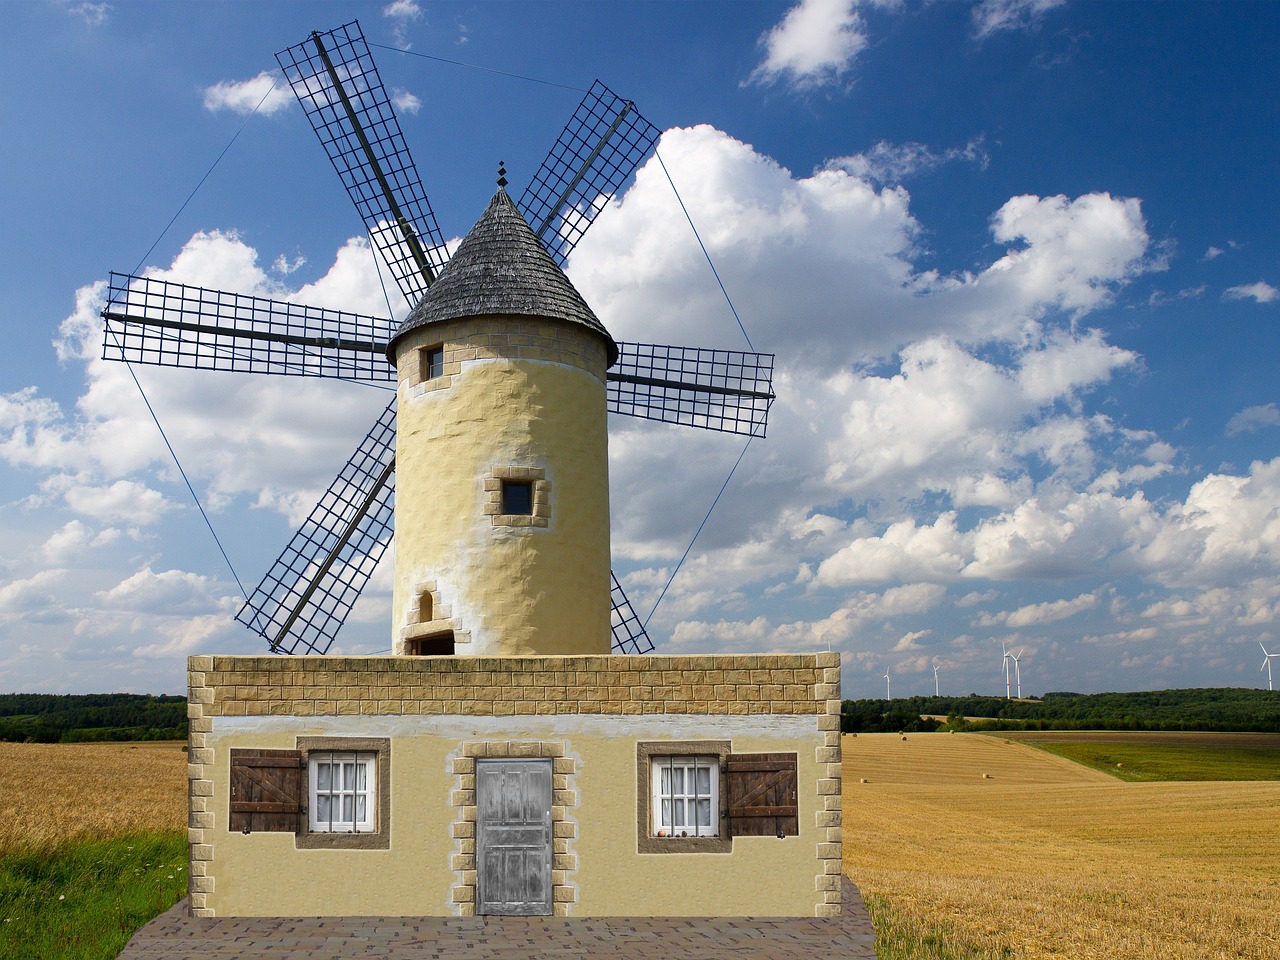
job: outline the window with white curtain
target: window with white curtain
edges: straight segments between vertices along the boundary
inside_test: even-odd
[[[716,756],[652,756],[651,761],[653,835],[659,837],[714,837],[719,835],[720,814],[719,805],[719,762]]]
[[[375,831],[377,823],[377,754],[373,752],[343,752],[311,751],[308,756],[309,792],[309,822],[311,831],[325,833],[360,833]]]

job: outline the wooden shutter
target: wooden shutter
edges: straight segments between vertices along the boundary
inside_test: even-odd
[[[785,836],[798,836],[798,815],[797,794],[798,788],[797,753],[761,753],[757,754],[729,754],[726,761],[727,800],[730,836],[777,836],[780,832]]]
[[[229,829],[233,831],[264,832],[298,832],[303,805],[303,759],[300,750],[231,749]]]

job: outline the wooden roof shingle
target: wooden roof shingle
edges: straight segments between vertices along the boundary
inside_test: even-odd
[[[561,320],[584,326],[606,338],[610,367],[619,356],[616,343],[559,266],[555,263],[501,185],[480,219],[470,231],[429,290],[398,329],[386,350],[394,364],[396,343],[410,331],[440,321],[476,316],[501,315]]]

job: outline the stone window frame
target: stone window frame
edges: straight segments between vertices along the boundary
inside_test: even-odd
[[[424,383],[441,378],[445,375],[445,346],[442,342],[418,348],[418,382]],[[438,368],[438,372],[432,373],[432,368]],[[433,358],[438,362],[433,364]]]
[[[489,517],[493,526],[548,528],[551,516],[551,483],[546,477],[546,472],[544,468],[507,466],[493,468],[484,481],[484,499],[483,514]],[[532,514],[501,514],[503,486],[504,481],[530,482],[532,486]]]
[[[395,647],[395,655],[408,655],[407,650],[412,641],[434,638],[451,633],[455,647],[471,643],[471,632],[462,628],[461,620],[453,616],[452,606],[444,601],[438,581],[432,578],[415,583],[412,607],[420,615],[423,594],[430,596],[433,619],[429,621],[410,620],[402,626]]]
[[[303,786],[302,797],[310,797],[310,753],[315,752],[340,753],[373,753],[375,757],[376,797],[375,830],[365,833],[310,832],[310,811],[305,809],[299,819],[298,831],[295,835],[295,848],[301,850],[386,850],[390,848],[391,826],[391,738],[323,737],[296,737],[296,748],[302,755]]]
[[[477,821],[475,775],[477,759],[551,759],[552,766],[552,916],[569,918],[578,899],[576,842],[579,829],[572,813],[579,806],[576,779],[581,764],[568,754],[566,742],[535,740],[482,740],[462,742],[447,758],[447,768],[455,780],[449,799],[455,815],[450,829],[455,847],[449,863],[456,877],[448,898],[459,917],[476,917],[477,875],[476,849]]]
[[[652,835],[653,758],[667,756],[707,756],[717,760],[719,773],[718,796],[722,803],[727,796],[726,771],[727,759],[732,750],[732,742],[728,740],[668,740],[637,742],[636,758],[637,768],[637,854],[696,853],[723,854],[732,853],[732,842],[723,808],[715,812],[719,823],[719,835],[712,837],[657,837]]]

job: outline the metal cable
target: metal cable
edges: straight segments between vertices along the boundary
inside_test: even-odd
[[[131,363],[125,358],[125,364],[163,441],[218,548],[244,598],[248,601],[248,595],[230,559],[186,473]],[[217,166],[274,89],[277,82],[273,81],[271,86],[238,129],[142,257],[132,272],[136,275],[159,243]]]
[[[366,40],[368,46],[384,49],[399,53],[431,60],[452,65],[465,67],[495,74],[500,76],[527,81],[582,93],[589,91],[573,86],[503,71],[476,64],[453,60],[445,58],[422,53],[408,49],[385,45]]]
[[[668,180],[684,214],[705,257],[733,315],[750,349],[754,352],[755,348],[736,310],[705,245],[680,195],[668,170],[659,153],[655,150],[655,156]]]
[[[676,566],[673,570],[643,625],[647,630],[648,624],[692,549],[695,542],[702,531],[755,437],[754,431],[746,443]],[[754,346],[737,312],[706,247],[703,243],[671,176],[659,153],[655,149],[655,154],[690,226],[750,349],[754,352]]]

